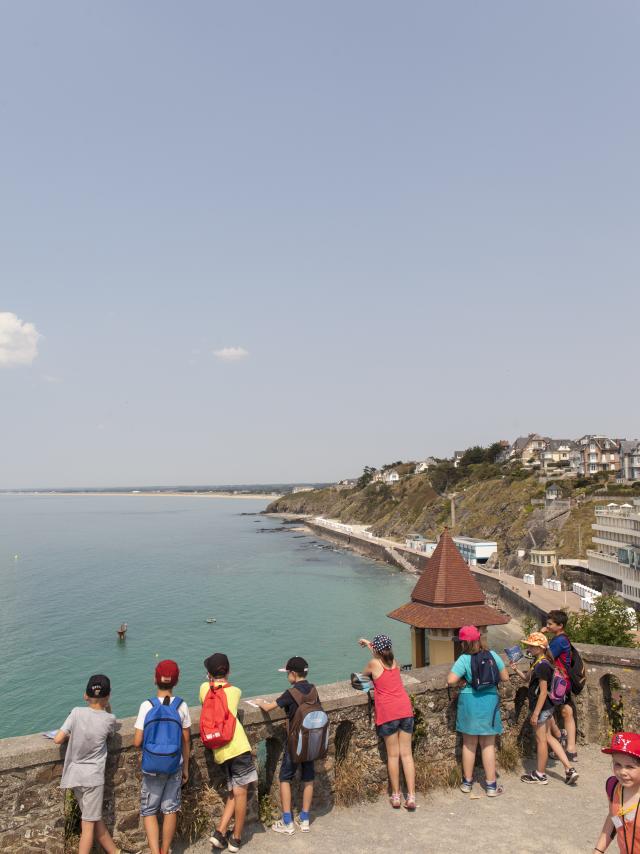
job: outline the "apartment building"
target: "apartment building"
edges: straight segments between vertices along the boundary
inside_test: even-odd
[[[640,499],[635,498],[633,504],[626,503],[621,505],[614,503],[596,507],[592,538],[595,548],[587,551],[589,571],[615,579],[621,586],[621,593],[624,598],[636,606],[640,606]]]
[[[617,478],[623,481],[636,481],[640,480],[640,440],[622,440],[620,444],[620,470]]]
[[[595,435],[586,435],[578,440],[579,460],[579,473],[585,476],[592,476],[601,472],[617,472],[620,468],[620,441],[603,436]]]

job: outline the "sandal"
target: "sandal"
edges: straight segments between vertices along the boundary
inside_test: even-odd
[[[415,796],[411,795],[407,795],[403,805],[406,810],[412,812],[416,810],[416,803]]]
[[[399,809],[401,807],[402,799],[400,793],[392,793],[390,797],[390,802],[391,806],[395,809]]]
[[[496,797],[504,793],[504,787],[498,784],[491,786],[487,785],[486,789],[486,793],[487,797]]]

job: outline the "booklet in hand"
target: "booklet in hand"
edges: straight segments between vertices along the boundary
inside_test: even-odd
[[[510,661],[514,663],[519,661],[524,657],[524,653],[519,645],[514,645],[513,647],[505,648],[504,651],[508,657]]]
[[[41,734],[45,737],[50,739],[54,739],[58,731],[59,730],[52,730]]]

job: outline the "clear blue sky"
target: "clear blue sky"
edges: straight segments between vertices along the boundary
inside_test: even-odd
[[[562,2],[293,2],[41,2],[2,0],[0,7],[0,308],[32,353],[0,362],[0,487],[326,480],[357,473],[363,465],[435,454],[532,431],[563,437],[595,432],[631,437],[640,433],[637,363],[639,322],[640,130],[637,2]],[[243,348],[244,358],[223,359],[225,348]]]

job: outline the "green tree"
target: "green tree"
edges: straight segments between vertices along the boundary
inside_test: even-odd
[[[366,487],[371,481],[376,470],[374,467],[365,466],[362,473],[357,482],[358,489],[362,489]]]
[[[627,607],[622,599],[615,595],[606,595],[598,598],[595,603],[595,610],[591,613],[584,612],[577,614],[571,614],[567,627],[567,633],[572,641],[622,647],[636,647],[635,634],[635,623],[632,617],[627,611]]]

